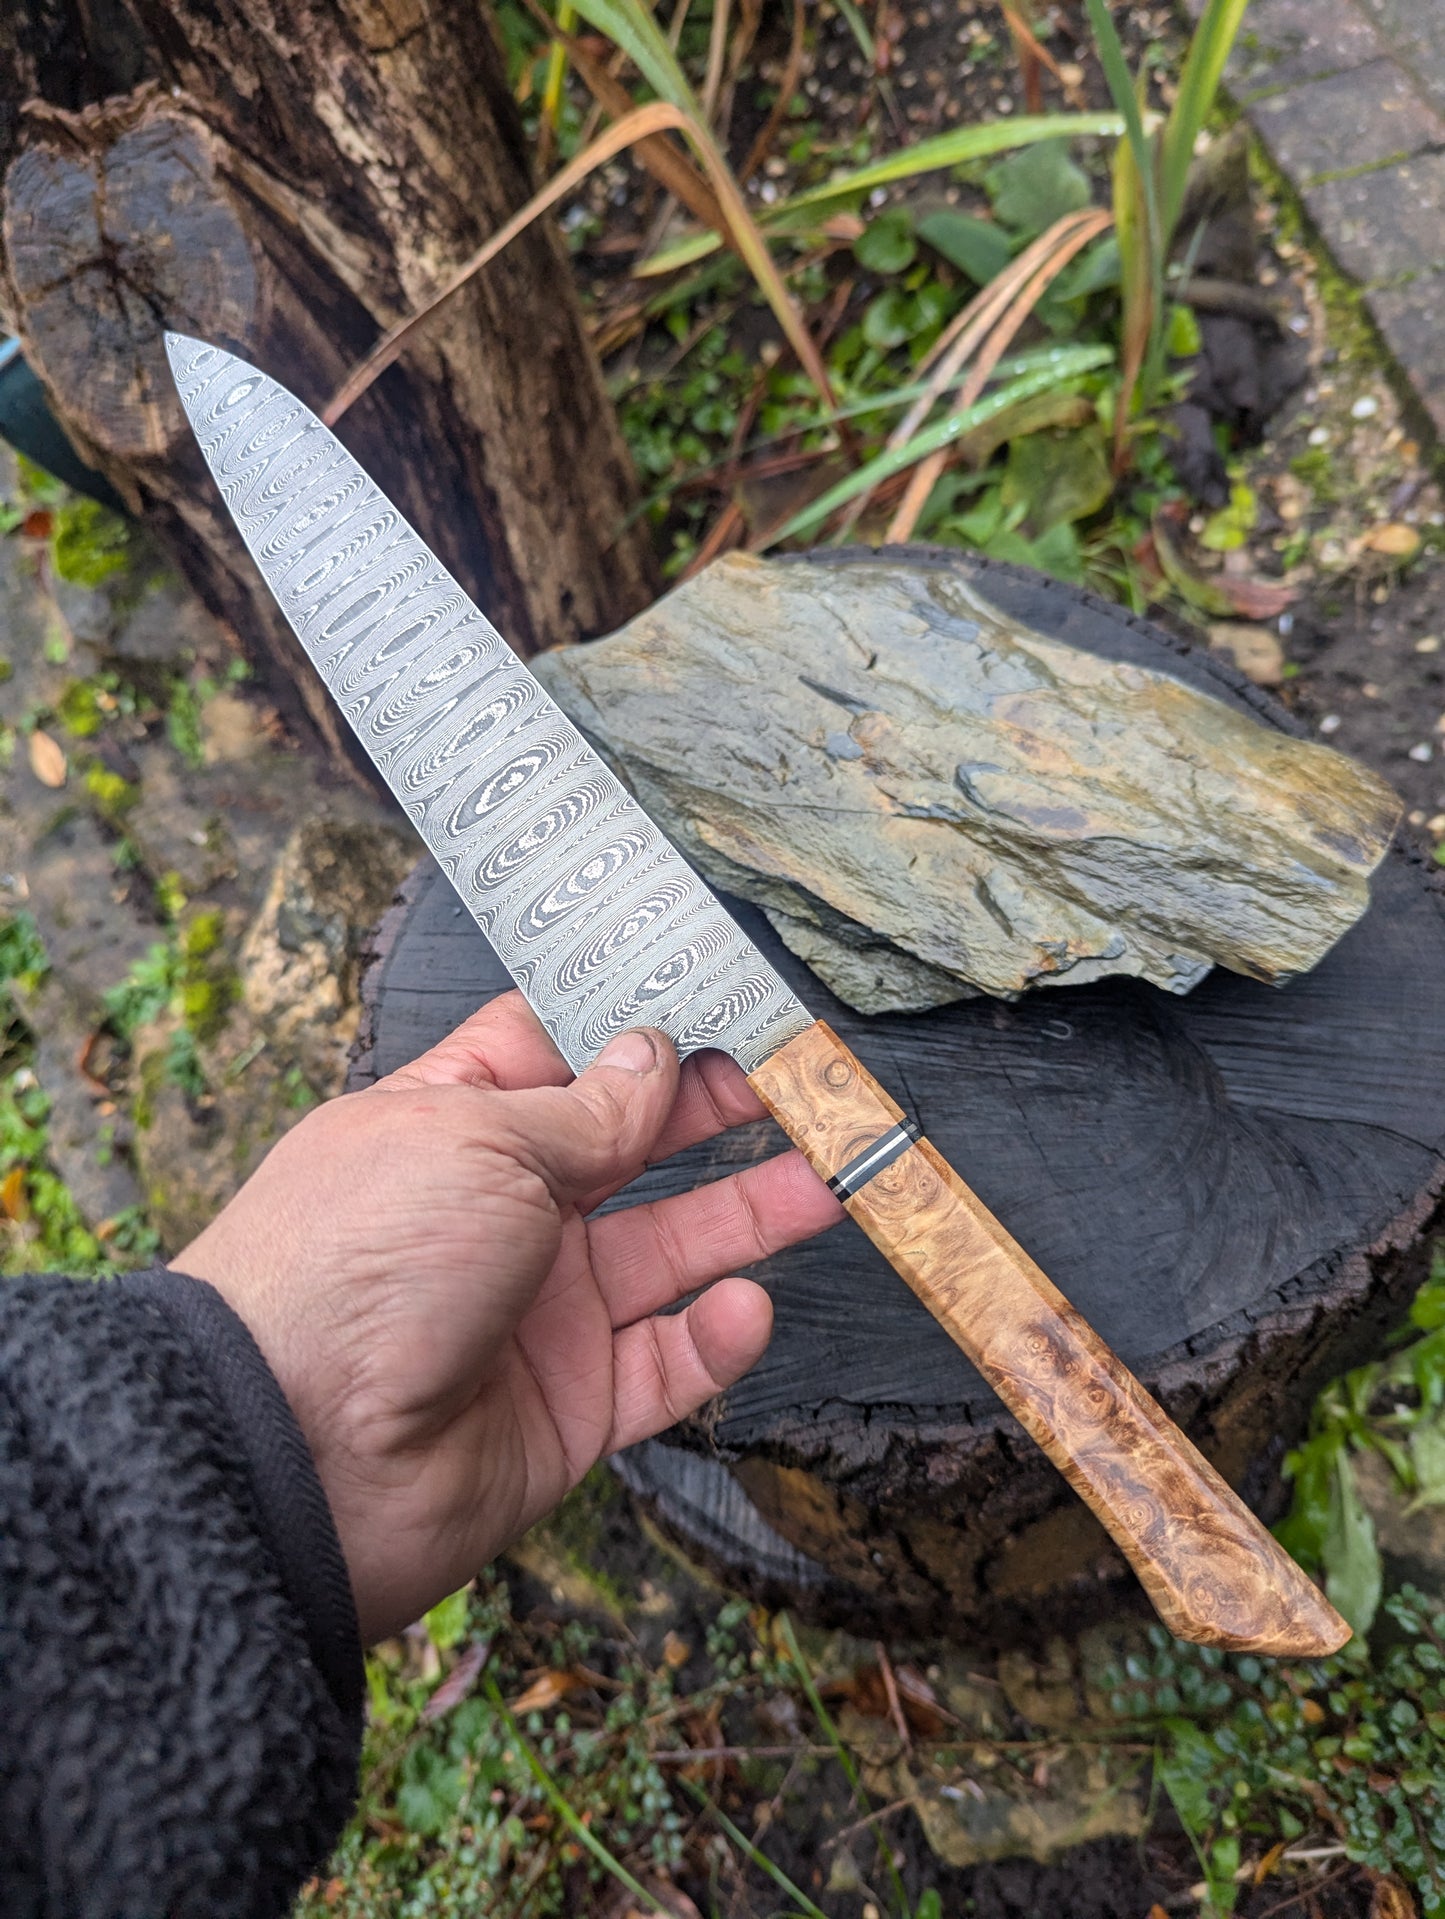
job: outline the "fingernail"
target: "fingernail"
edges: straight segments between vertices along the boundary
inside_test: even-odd
[[[620,1035],[606,1045],[595,1064],[619,1069],[640,1075],[650,1073],[657,1066],[658,1054],[653,1039],[645,1030],[633,1030]]]

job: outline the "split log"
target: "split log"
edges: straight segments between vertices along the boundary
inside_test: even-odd
[[[1373,1352],[1420,1277],[1422,1235],[1436,1224],[1445,1176],[1445,914],[1438,874],[1398,842],[1373,878],[1371,909],[1315,969],[1279,988],[1218,971],[1183,998],[1130,979],[866,1019],[835,1000],[747,905],[737,915],[789,982],[920,1120],[943,1153],[1257,1510],[1274,1518],[1286,1497],[1280,1468],[1323,1382]],[[862,1236],[847,1225],[758,1269],[775,1296],[775,1341],[755,1372],[684,1428],[624,1456],[618,1467],[667,1531],[741,1590],[843,1622],[999,1641],[1084,1622],[1137,1592],[1106,1536]],[[364,1083],[415,1055],[509,981],[445,882],[429,864],[416,870],[376,939],[354,1083]],[[1087,652],[1157,666],[1285,731],[1296,727],[1285,710],[1216,659],[1105,603],[1020,570],[953,554],[945,559],[1005,613]],[[651,1171],[627,1199],[671,1193],[777,1150],[778,1134],[764,1121]]]
[[[338,754],[351,751],[327,698],[244,552],[206,474],[170,382],[160,333],[168,326],[215,341],[266,367],[318,410],[383,330],[422,303],[530,194],[527,147],[485,11],[465,0],[347,0],[321,7],[283,0],[259,9],[238,0],[57,0],[22,11],[0,36],[0,303],[77,449],[152,523],[192,583],[269,675],[279,704],[299,685],[306,712]],[[559,242],[546,221],[536,223],[465,289],[341,422],[342,438],[521,652],[610,629],[648,602],[656,583],[644,529],[626,525],[635,485]]]

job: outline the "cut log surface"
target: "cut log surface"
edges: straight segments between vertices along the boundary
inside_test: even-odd
[[[1436,872],[1399,843],[1373,878],[1371,909],[1314,970],[1280,989],[1217,972],[1182,999],[1130,980],[866,1019],[834,999],[746,905],[737,918],[813,1011],[827,1020],[1076,1307],[1257,1509],[1272,1517],[1284,1502],[1281,1466],[1326,1379],[1374,1351],[1420,1275],[1421,1245],[1445,1185],[1445,914]],[[760,1366],[690,1425],[625,1456],[619,1468],[665,1528],[733,1583],[767,1601],[788,1599],[823,1617],[1002,1640],[1077,1621],[1117,1602],[1133,1583],[1096,1522],[1004,1411],[988,1386],[852,1224],[757,1269],[775,1298],[776,1336]],[[355,1084],[398,1067],[511,982],[436,868],[418,867],[377,938]],[[913,550],[910,559],[957,567],[1004,612],[1084,649],[1161,668],[1284,729],[1296,725],[1284,710],[1216,660],[1117,608],[1016,568]],[[627,1200],[680,1191],[778,1149],[780,1135],[763,1121],[652,1170]]]

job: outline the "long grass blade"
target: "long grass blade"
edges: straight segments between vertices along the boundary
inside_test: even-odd
[[[392,364],[423,325],[538,216],[575,189],[588,174],[633,143],[669,129],[688,130],[687,117],[672,104],[660,100],[634,110],[612,126],[565,167],[459,267],[427,302],[385,333],[368,355],[351,371],[321,416],[328,427],[334,424],[388,366]]]
[[[695,121],[701,119],[701,108],[671,46],[650,13],[635,0],[572,0],[576,11],[624,52],[656,93]]]
[[[1123,117],[1116,112],[1044,115],[957,129],[919,142],[778,203],[759,216],[764,231],[783,231],[815,223],[815,216],[835,202],[882,186],[1048,139],[1085,136],[1118,137],[1126,131]],[[714,235],[689,235],[650,256],[632,271],[639,278],[670,272],[714,252],[719,243]],[[579,0],[580,12],[596,0]]]
[[[595,1835],[577,1814],[522,1732],[493,1678],[489,1676],[483,1684],[491,1705],[508,1729],[508,1734],[527,1765],[548,1803],[576,1840],[592,1854],[609,1874],[635,1898],[641,1900],[647,1909],[668,1919],[667,1910],[610,1851]]]
[[[967,410],[978,398],[1002,356],[1053,280],[1077,253],[1111,225],[1112,215],[1100,208],[1092,218],[1060,238],[1049,256],[1028,279],[992,330],[959,393],[958,410]],[[884,537],[888,543],[909,540],[935,483],[942,472],[948,454],[942,449],[928,456],[916,469]]]
[[[1023,146],[1050,139],[1088,136],[1115,137],[1123,130],[1120,114],[1102,112],[1030,116],[960,128],[922,140],[777,204],[770,212],[769,224],[824,206],[842,197]]]
[[[701,102],[705,118],[711,126],[715,118],[724,72],[730,11],[730,0],[715,0],[710,29],[708,59]]]
[[[911,1908],[889,1844],[881,1828],[875,1824],[870,1799],[851,1755],[823,1702],[797,1640],[791,1619],[785,1612],[778,1616],[779,1630],[812,1711],[824,1735],[832,1744],[838,1761],[848,1780],[856,1802],[865,1812],[865,1821],[872,1829],[891,1881],[898,1910],[903,1919],[911,1919]]]
[[[1171,236],[1183,206],[1188,174],[1196,140],[1212,106],[1249,0],[1210,0],[1195,28],[1180,79],[1178,94],[1162,136],[1160,175],[1161,218],[1164,234]]]
[[[724,230],[718,237],[731,243],[748,267],[806,373],[829,406],[835,402],[825,365],[761,233],[684,73],[653,20],[639,0],[574,0],[576,11],[620,46],[633,60],[651,86],[683,116],[681,129],[696,151],[722,211]]]
[[[704,226],[718,229],[722,215],[714,195],[694,163],[664,134],[636,141],[633,153],[665,190],[679,200]],[[624,85],[571,33],[552,21],[538,0],[523,0],[524,5],[543,31],[552,36],[561,47],[593,97],[595,105],[614,120],[621,120],[636,105]]]
[[[884,451],[805,507],[769,536],[766,547],[813,530],[857,495],[910,466],[941,447],[947,446],[1009,405],[1108,365],[1114,357],[1111,349],[1105,346],[1054,348],[1049,363],[982,398],[975,405],[929,425],[903,446]]]
[[[1133,147],[1127,140],[1117,143],[1113,161],[1113,194],[1116,232],[1120,253],[1122,314],[1121,365],[1115,404],[1114,464],[1116,473],[1123,473],[1128,462],[1128,443],[1134,398],[1156,323],[1156,303],[1162,293],[1153,271],[1141,181]]]
[[[696,1782],[683,1779],[681,1783],[716,1822],[729,1839],[790,1898],[794,1900],[807,1919],[828,1919],[827,1915],[796,1885],[780,1867],[756,1846]]]

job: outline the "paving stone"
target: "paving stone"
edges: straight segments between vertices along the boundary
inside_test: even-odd
[[[1443,438],[1445,434],[1445,355],[1442,351],[1442,333],[1445,329],[1445,271],[1439,270],[1419,274],[1408,282],[1368,293],[1365,300],[1381,334]]]
[[[1354,0],[1254,0],[1247,12],[1228,70],[1230,88],[1241,101],[1266,89],[1277,89],[1356,68],[1382,56],[1388,48]],[[1192,13],[1201,9],[1191,0]]]
[[[1348,73],[1287,88],[1256,103],[1250,116],[1277,163],[1299,185],[1321,176],[1408,158],[1445,141],[1445,120],[1423,101],[1401,68],[1393,60],[1381,59]]]
[[[1326,181],[1305,189],[1303,198],[1326,243],[1344,271],[1367,286],[1445,264],[1445,154],[1424,154],[1398,165],[1379,169],[1351,179]]]
[[[1445,114],[1445,9],[1438,0],[1359,0],[1361,11],[1371,18],[1400,61],[1439,111]]]

